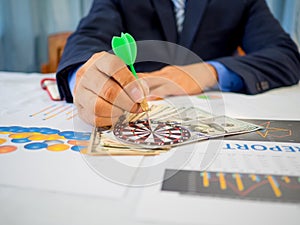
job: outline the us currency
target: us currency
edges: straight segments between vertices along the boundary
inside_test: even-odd
[[[95,127],[91,135],[89,145],[86,154],[90,155],[107,156],[112,155],[116,155],[123,156],[121,155],[142,156],[151,156],[158,155],[171,149],[171,147],[169,146],[145,148],[146,147],[140,147],[137,145],[132,145],[121,142],[115,139],[111,132],[111,128],[104,129],[99,127]]]
[[[151,107],[149,115],[151,119],[156,121],[179,125],[184,127],[188,129],[191,133],[191,137],[189,141],[185,142],[186,143],[193,141],[197,141],[224,136],[244,133],[251,132],[264,128],[260,126],[250,123],[223,115],[219,116],[214,115],[199,108],[195,107],[181,107],[177,108],[165,105],[155,105]],[[142,113],[137,115],[133,114],[129,114],[127,117],[128,121],[144,120],[146,115]]]
[[[217,116],[196,107],[175,107],[167,105],[152,105],[148,113],[151,121],[158,123],[164,123],[170,126],[179,126],[183,127],[190,132],[190,136],[188,140],[171,145],[147,145],[130,143],[125,140],[121,140],[114,136],[114,127],[106,128],[102,128],[96,127],[91,136],[90,143],[87,154],[94,155],[149,155],[151,156],[160,154],[169,150],[174,146],[215,138],[219,138],[224,136],[252,132],[261,129],[263,127],[239,120],[223,115]],[[119,119],[118,123],[123,123],[123,124],[135,122],[144,121],[147,119],[145,113],[136,114],[130,113],[126,113]]]

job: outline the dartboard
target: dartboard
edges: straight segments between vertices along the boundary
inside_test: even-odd
[[[190,138],[190,132],[185,128],[178,125],[170,124],[162,122],[158,122],[152,121],[151,124],[151,130],[147,120],[143,121],[139,120],[135,122],[130,122],[126,124],[117,124],[114,129],[114,134],[119,140],[134,144],[150,145],[154,146],[173,145],[184,142]]]

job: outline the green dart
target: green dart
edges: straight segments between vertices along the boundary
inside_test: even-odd
[[[116,55],[124,61],[124,63],[128,65],[134,77],[138,80],[139,80],[139,78],[136,72],[134,67],[134,63],[136,59],[137,53],[137,47],[136,42],[132,36],[130,34],[126,33],[121,33],[121,37],[115,36],[113,37],[111,42],[112,48],[115,54]],[[143,90],[145,98],[144,99],[141,103],[141,107],[146,114],[147,116],[149,126],[151,130],[151,127],[150,120],[148,114],[149,109],[148,102],[147,102],[144,90]]]
[[[138,79],[138,77],[135,70],[133,65],[136,59],[137,53],[137,47],[136,43],[134,39],[130,34],[126,33],[121,33],[121,37],[114,36],[112,39],[112,48],[115,54],[125,62],[125,64],[129,65],[130,68],[135,78]]]

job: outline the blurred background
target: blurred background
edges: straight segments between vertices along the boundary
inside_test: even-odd
[[[48,61],[47,39],[48,35],[60,32],[71,31],[75,30],[80,19],[88,13],[93,0],[0,0],[0,71],[31,72],[39,72],[42,64]],[[300,46],[300,0],[266,0],[273,14],[280,22],[285,30],[289,33],[296,43]]]

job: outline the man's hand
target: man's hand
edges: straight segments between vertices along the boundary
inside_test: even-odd
[[[125,111],[137,113],[142,112],[140,104],[145,96],[149,96],[147,85],[150,87],[150,99],[152,95],[154,98],[161,97],[181,95],[191,95],[201,93],[205,88],[214,86],[217,82],[217,75],[215,69],[207,63],[200,63],[183,66],[167,66],[160,70],[155,72],[138,74],[147,84],[142,86],[145,82],[137,82],[132,74],[122,60],[116,56],[105,52],[101,52],[93,55],[78,71],[76,75],[76,81],[74,102],[78,109],[80,117],[85,121],[96,126],[109,126],[115,123],[121,114]]]
[[[142,101],[145,93],[142,92],[146,89],[141,87],[140,83],[137,82],[131,72],[127,68],[123,61],[116,56],[105,52],[95,53],[76,73],[76,82],[74,98],[74,102],[78,109],[79,116],[85,121],[96,126],[110,126],[117,120],[119,116],[123,114],[124,110],[137,113],[142,111],[138,102]]]
[[[217,82],[217,73],[213,66],[209,64],[205,63],[197,63],[193,64],[184,66],[167,66],[158,71],[148,73],[144,73],[140,75],[147,83],[150,89],[150,95],[154,97],[154,99],[157,97],[175,96],[182,95],[192,95],[201,93],[205,89],[209,87],[213,87]]]

